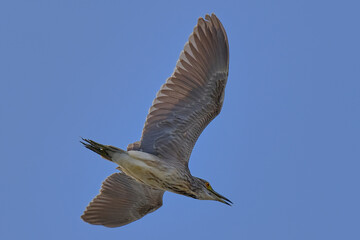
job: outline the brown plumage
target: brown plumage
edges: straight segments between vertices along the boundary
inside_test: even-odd
[[[92,224],[100,224],[109,227],[116,227],[128,224],[140,218],[162,206],[162,198],[165,191],[151,188],[134,180],[130,177],[122,173],[114,173],[105,180],[101,188],[100,194],[95,197],[90,203],[82,217],[83,220]]]
[[[172,76],[168,78],[166,82],[160,89],[150,109],[144,126],[140,143],[136,146],[130,146],[127,150],[139,150],[159,156],[165,159],[174,158],[180,161],[187,163],[195,143],[203,130],[220,112],[222,107],[225,87],[228,75],[229,61],[229,53],[228,40],[224,29],[221,23],[213,13],[212,16],[205,15],[206,22],[203,18],[199,18],[198,23],[181,53]]]
[[[228,40],[224,28],[217,17],[213,14],[199,19],[180,56],[173,73],[161,87],[155,98],[147,116],[140,141],[130,144],[126,151],[110,146],[99,144],[91,140],[84,139],[83,144],[89,149],[99,154],[103,157],[118,164],[122,173],[115,173],[105,180],[99,193],[88,206],[82,216],[83,220],[92,224],[98,224],[110,227],[122,226],[136,220],[157,209],[162,205],[162,198],[164,191],[170,191],[199,199],[206,199],[219,201],[230,205],[231,201],[214,191],[207,181],[192,176],[188,168],[188,161],[196,141],[206,126],[220,113],[223,103],[225,86],[227,81],[229,65],[229,51]]]

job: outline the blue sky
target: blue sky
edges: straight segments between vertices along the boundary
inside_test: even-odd
[[[237,239],[360,239],[359,174],[360,162],[360,59],[359,2],[350,1],[183,1],[0,1],[0,145],[1,153],[0,184],[1,191],[0,218],[0,239],[6,239]],[[163,208],[125,227],[112,229],[86,224],[79,218],[90,200],[98,193],[102,180],[115,171],[115,165],[102,159],[79,144],[80,136],[123,148],[140,138],[147,111],[160,86],[172,72],[180,52],[199,17],[215,12],[227,30],[230,48],[230,71],[222,113],[206,129],[198,140],[190,160],[190,168],[193,175],[209,180],[214,189],[234,202],[232,208],[214,201],[201,201],[165,192]]]

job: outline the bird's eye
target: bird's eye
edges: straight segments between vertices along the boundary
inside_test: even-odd
[[[206,187],[206,188],[210,189],[211,188],[209,183],[207,182],[205,183]]]

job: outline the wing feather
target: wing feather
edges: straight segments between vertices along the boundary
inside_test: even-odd
[[[224,29],[218,18],[213,14],[205,16],[205,21],[203,18],[199,18],[194,30],[180,55],[173,73],[162,86],[157,94],[149,111],[143,130],[141,140],[136,144],[130,145],[139,150],[153,154],[165,159],[173,159],[187,163],[195,143],[204,128],[220,113],[224,96],[224,91],[228,76],[229,56],[228,40]]]
[[[103,225],[109,227],[117,227],[125,225],[143,217],[147,214],[152,212],[162,206],[162,199],[164,191],[152,188],[138,182],[122,173],[114,173],[105,180],[102,186],[100,193],[90,202],[81,218],[86,222],[97,225]]]

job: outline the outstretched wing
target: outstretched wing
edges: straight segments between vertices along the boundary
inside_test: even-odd
[[[150,109],[145,123],[140,142],[129,145],[130,149],[138,149],[161,157],[165,159],[176,159],[187,164],[194,145],[199,136],[203,130],[209,123],[213,119],[219,114],[223,103],[225,86],[227,81],[229,62],[229,51],[227,35],[219,19],[213,13],[211,16],[207,15],[203,18],[199,18],[198,22],[184,47],[184,49],[181,53],[175,69],[172,75],[161,88],[156,97]]]
[[[81,217],[83,220],[91,224],[102,225],[109,227],[119,227],[130,223],[141,218],[147,214],[152,212],[162,206],[162,198],[165,191],[151,188],[134,180],[128,176],[122,173],[114,173],[105,180],[101,188],[100,192],[89,204]]]

